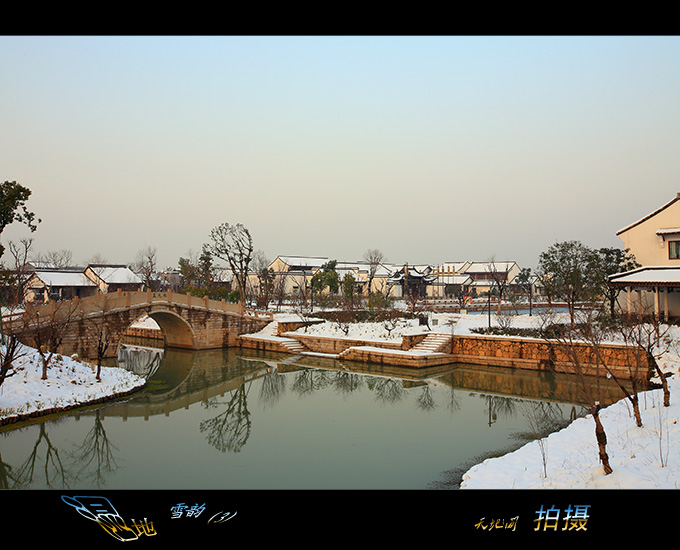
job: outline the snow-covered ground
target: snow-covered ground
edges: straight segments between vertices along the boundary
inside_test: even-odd
[[[55,355],[49,367],[47,379],[42,381],[42,368],[39,354],[35,349],[23,346],[22,355],[15,363],[16,373],[4,381],[0,388],[0,419],[56,409],[68,408],[95,402],[113,395],[126,393],[145,385],[144,379],[122,368],[101,367],[101,381],[96,381],[96,372],[91,365],[65,356]]]
[[[502,457],[489,459],[471,468],[463,477],[462,489],[558,489],[635,489],[680,488],[680,355],[674,350],[665,354],[661,361],[666,372],[670,372],[671,406],[663,408],[661,390],[651,390],[640,396],[644,427],[636,427],[630,408],[624,399],[608,407],[600,414],[607,436],[607,449],[613,473],[605,476],[598,459],[593,420],[589,417],[578,419],[566,428],[542,440],[529,443],[518,450]],[[0,417],[87,403],[112,394],[126,392],[143,385],[145,380],[120,368],[102,368],[102,382],[95,381],[95,374],[90,366],[70,358],[60,357],[49,370],[48,380],[41,380],[40,362],[36,351],[28,348],[27,355],[18,362],[18,374],[7,379],[0,388]],[[458,334],[468,334],[472,328],[487,326],[488,318],[484,315],[441,314],[430,317],[430,326],[433,330]],[[403,322],[389,333],[382,323],[357,323],[351,329],[348,337],[369,340],[400,339],[402,334],[427,330],[414,322]],[[338,336],[342,334],[334,323],[326,322],[307,328],[317,334]],[[513,318],[513,327],[531,327],[539,320],[539,316],[520,315]],[[680,343],[680,328],[672,327],[672,338]],[[280,314],[278,319],[290,318],[290,314]]]
[[[383,323],[360,322],[349,325],[347,334],[345,334],[338,324],[330,321],[311,325],[305,328],[300,328],[295,332],[306,333],[311,335],[326,336],[340,338],[357,339],[369,342],[372,341],[389,341],[400,342],[403,336],[409,334],[423,332],[427,328],[419,326],[417,320],[412,320],[400,319],[393,325],[389,325],[390,331]]]

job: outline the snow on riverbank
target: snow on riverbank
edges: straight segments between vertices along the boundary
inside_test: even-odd
[[[603,410],[600,415],[607,437],[607,451],[613,472],[606,476],[599,461],[594,422],[590,415],[575,421],[566,428],[539,441],[534,441],[513,452],[501,457],[489,459],[473,467],[463,477],[461,489],[680,489],[680,357],[676,345],[659,360],[664,372],[673,374],[668,380],[671,395],[670,407],[663,407],[663,397],[661,389],[648,391],[639,395],[643,426],[637,427],[628,401],[623,399]],[[514,326],[529,326],[536,321],[522,315]],[[670,336],[676,344],[680,341],[680,327],[671,327]],[[475,324],[469,317],[465,322]]]
[[[70,408],[91,403],[96,403],[112,396],[125,394],[145,385],[144,379],[122,368],[101,367],[101,381],[96,381],[96,372],[90,365],[58,354],[53,357],[46,380],[41,380],[42,370],[39,354],[34,348],[23,346],[24,355],[15,362],[16,374],[6,379],[0,387],[0,422],[16,417]]]

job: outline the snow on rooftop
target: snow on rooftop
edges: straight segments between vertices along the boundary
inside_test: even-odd
[[[54,287],[90,287],[95,286],[95,283],[88,278],[84,273],[75,271],[50,271],[38,271],[34,272],[34,275],[47,286]]]
[[[680,268],[659,266],[660,267],[645,267],[620,274],[617,274],[610,277],[610,282],[619,284],[628,283],[638,284],[643,283],[680,283]]]
[[[142,279],[126,266],[90,266],[90,269],[100,277],[104,281],[109,284],[127,284],[129,283],[142,284]]]

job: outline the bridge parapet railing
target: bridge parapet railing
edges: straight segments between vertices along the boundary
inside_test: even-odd
[[[230,303],[223,300],[215,300],[205,297],[201,297],[169,291],[118,291],[81,298],[77,298],[66,302],[52,302],[35,306],[27,305],[27,312],[33,316],[36,312],[43,316],[52,313],[55,309],[60,309],[63,315],[86,315],[103,311],[109,311],[121,309],[127,309],[157,303],[173,304],[183,306],[237,314],[241,313],[239,304]]]
[[[255,310],[246,308],[244,315],[248,316],[252,316],[256,318],[266,318],[273,321],[274,313],[267,311]]]
[[[247,309],[242,312],[239,304],[230,303],[223,300],[217,300],[169,291],[119,291],[59,302],[51,302],[39,305],[27,304],[25,313],[18,313],[11,316],[2,316],[3,330],[18,328],[22,325],[34,323],[36,318],[57,320],[91,315],[98,313],[135,308],[157,303],[163,304],[176,305],[225,313],[240,314],[251,317],[273,320],[273,313],[251,309]]]

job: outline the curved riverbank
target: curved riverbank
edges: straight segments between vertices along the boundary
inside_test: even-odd
[[[15,361],[15,372],[0,385],[0,427],[50,415],[63,413],[81,407],[94,405],[131,394],[145,386],[146,380],[124,369],[116,367],[101,367],[101,381],[96,381],[96,370],[91,364],[60,355],[53,356],[46,380],[42,380],[42,369],[38,352],[32,348],[24,346],[21,357]]]

